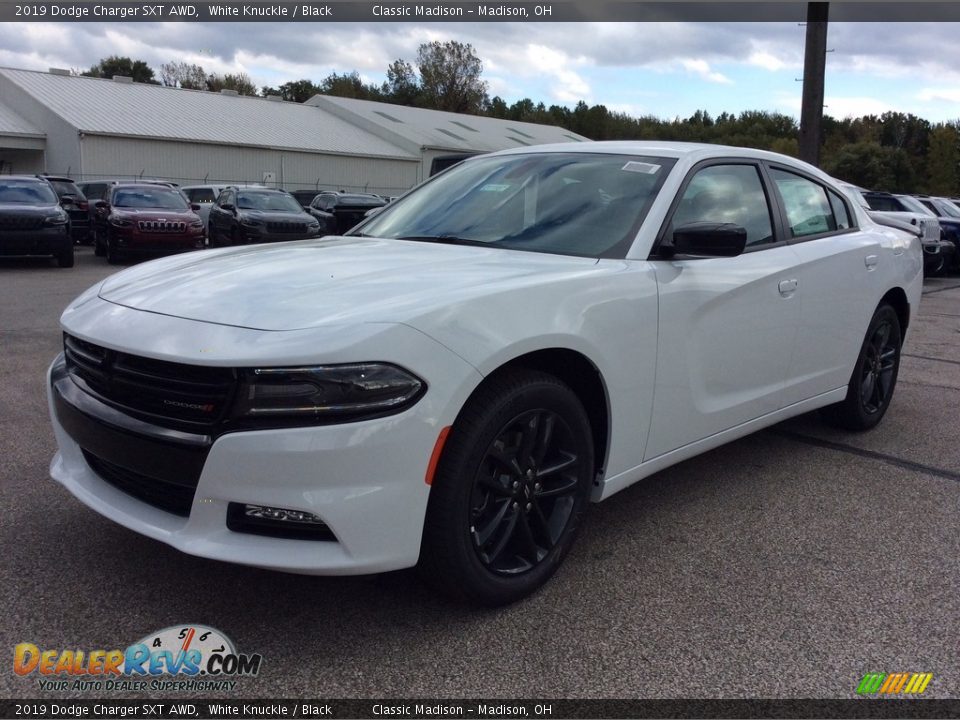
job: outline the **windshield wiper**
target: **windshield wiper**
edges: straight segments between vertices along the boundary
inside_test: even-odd
[[[490,247],[491,243],[483,241],[476,240],[449,235],[437,235],[433,236],[427,235],[421,236],[402,236],[393,239],[455,245],[478,246]]]

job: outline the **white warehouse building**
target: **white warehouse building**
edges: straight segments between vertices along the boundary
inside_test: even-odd
[[[128,78],[103,79],[73,76],[59,69],[46,72],[0,68],[0,173],[46,173],[69,176],[78,181],[140,177],[170,180],[182,184],[263,183],[291,189],[343,189],[393,195],[403,192],[429,176],[432,160],[443,155],[475,153],[543,143],[578,142],[588,139],[562,128],[318,95],[303,104],[233,94],[179,89],[133,82]]]

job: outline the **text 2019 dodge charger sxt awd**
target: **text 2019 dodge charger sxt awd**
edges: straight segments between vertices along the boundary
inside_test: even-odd
[[[344,236],[255,247],[230,248],[151,262],[115,275],[79,296],[63,313],[64,350],[49,371],[50,407],[59,448],[50,473],[83,502],[122,525],[195,555],[286,571],[320,574],[368,573],[420,565],[426,577],[455,596],[487,605],[508,602],[534,591],[553,573],[570,547],[588,501],[602,500],[653,472],[785,418],[818,408],[846,428],[869,429],[883,417],[895,387],[903,338],[920,299],[922,258],[918,238],[876,225],[820,171],[788,157],[741,148],[640,142],[530,147],[471,159],[424,184]]]

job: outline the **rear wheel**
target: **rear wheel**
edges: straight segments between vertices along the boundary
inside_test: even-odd
[[[823,409],[824,417],[831,423],[850,430],[860,431],[871,429],[878,424],[887,410],[892,399],[898,375],[902,337],[899,318],[895,310],[889,304],[882,304],[876,310],[869,326],[848,386],[847,395],[844,401]]]
[[[534,592],[552,576],[571,546],[588,501],[593,471],[593,447],[589,420],[576,394],[555,377],[540,372],[515,371],[490,380],[468,403],[452,428],[431,489],[419,568],[424,579],[449,596],[479,604],[493,606],[514,602]]]

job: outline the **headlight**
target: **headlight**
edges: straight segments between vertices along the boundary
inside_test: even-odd
[[[130,227],[134,224],[132,221],[118,216],[109,216],[108,222],[112,225],[116,227]]]
[[[192,228],[197,229],[201,229],[205,226],[204,225],[202,220],[194,220],[196,221],[191,221],[189,225]]]
[[[261,221],[257,219],[247,217],[243,217],[240,222],[244,225],[251,227],[255,227],[260,225]]]
[[[317,229],[321,226],[320,225],[319,221],[315,220],[311,221],[307,223],[307,228],[312,230]]]
[[[242,371],[240,386],[234,414],[236,418],[276,420],[284,418],[321,421],[377,415],[399,411],[416,401],[425,389],[425,383],[410,373],[398,367],[383,363],[356,364],[293,368],[255,369]]]
[[[44,224],[51,226],[58,226],[66,224],[70,217],[65,213],[62,212],[44,217]]]

